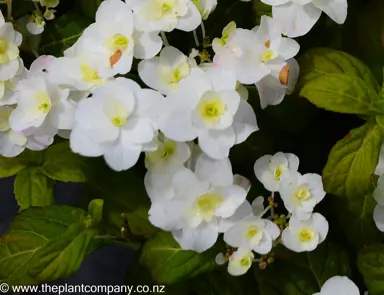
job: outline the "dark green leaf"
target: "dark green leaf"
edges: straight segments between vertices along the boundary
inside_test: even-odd
[[[173,238],[171,233],[165,232],[159,232],[151,239],[146,242],[143,249],[142,260],[151,272],[154,279],[159,283],[172,284],[182,280],[189,279],[210,269],[215,266],[215,256],[217,255],[217,251],[213,248],[200,254],[193,251],[189,251],[181,249],[178,243]]]
[[[89,214],[91,214],[94,220],[98,222],[101,222],[103,218],[103,210],[104,200],[100,199],[94,199],[89,203],[88,210]]]
[[[373,187],[371,177],[375,169],[378,162],[380,149],[383,139],[383,134],[380,127],[373,121],[371,121],[356,129],[351,130],[349,134],[343,139],[338,142],[331,150],[328,160],[323,172],[323,180],[326,192],[339,196],[344,196],[350,198],[361,198],[372,191]]]
[[[300,66],[300,79],[299,84],[304,87],[310,80],[315,79],[328,74],[345,74],[350,77],[360,78],[362,80],[366,83],[367,88],[371,88],[378,93],[379,89],[379,86],[375,78],[368,67],[358,59],[344,52],[328,48],[314,48],[309,50],[302,55],[299,60]]]
[[[369,87],[367,85],[362,79],[344,74],[326,74],[310,80],[306,82],[299,94],[304,97],[317,106],[330,111],[355,114],[375,114],[376,112],[371,109],[371,104],[376,101],[379,101],[379,96],[376,91]],[[380,113],[384,113],[383,109]]]
[[[384,244],[375,244],[368,247],[362,251],[358,255],[358,268],[360,272],[363,276],[365,284],[367,287],[369,295],[380,295],[384,294]]]
[[[79,268],[87,253],[87,250],[96,232],[94,229],[87,229],[84,223],[76,223],[71,225],[70,225],[66,231],[56,239],[51,240],[36,252],[31,262],[32,266],[29,270],[29,276],[36,279],[39,282],[48,282],[67,277],[75,273]]]
[[[74,12],[70,12],[65,14],[51,22],[44,31],[41,38],[39,53],[42,54],[48,54],[53,55],[58,57],[62,56],[65,50],[73,45],[81,35],[84,29],[90,24],[89,20],[81,15]]]
[[[382,233],[377,228],[373,219],[373,211],[377,203],[373,198],[371,193],[364,196],[354,199],[338,198],[337,205],[334,204],[338,220],[342,230],[345,234],[349,243],[354,246],[358,247],[380,241],[383,237]]]
[[[298,254],[282,248],[276,254],[275,262],[265,270],[260,270],[255,267],[255,272],[258,284],[260,295],[312,295],[320,290],[322,286],[330,277],[338,275],[341,276],[349,276],[351,271],[348,254],[337,244],[330,242],[325,242],[319,245],[317,249],[311,252],[302,253]]]
[[[70,225],[77,223],[83,223],[86,219],[86,214],[83,210],[67,206],[51,206],[40,208],[30,208],[18,214],[11,224],[9,230],[0,239],[0,281],[6,282],[11,285],[30,284],[37,282],[27,274],[31,265],[32,259],[38,250],[42,248],[50,241],[56,239],[66,231]]]
[[[103,0],[76,0],[75,4],[78,11],[81,11],[82,14],[91,20],[94,21],[95,19],[96,12],[98,8]]]
[[[49,178],[64,182],[82,182],[86,181],[87,158],[85,158],[73,153],[70,148],[68,141],[56,144],[50,147],[44,151],[44,157],[42,167],[42,172],[46,174]]]
[[[378,81],[382,81],[383,77],[382,68],[384,64],[384,2],[381,0],[372,0],[370,1],[364,1],[364,5],[360,5],[359,9],[355,14],[353,19],[348,10],[348,18],[350,23],[349,30],[344,34],[345,40],[344,48],[365,62],[371,69]]]
[[[17,174],[14,185],[14,191],[17,202],[19,206],[20,211],[28,208],[32,206],[37,207],[42,207],[52,205],[54,202],[53,190],[54,182],[46,177],[39,168],[30,167],[32,168],[26,168],[22,170]]]

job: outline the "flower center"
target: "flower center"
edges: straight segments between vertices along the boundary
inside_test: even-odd
[[[294,196],[300,201],[305,200],[311,197],[311,193],[310,192],[306,186],[300,186],[302,187],[298,187],[294,192]]]
[[[241,266],[245,267],[249,267],[252,263],[252,258],[248,256],[247,257],[243,257],[240,261]]]
[[[202,219],[208,222],[212,220],[215,210],[219,207],[220,207],[224,200],[222,196],[216,193],[208,193],[199,197],[197,201],[197,205],[199,209],[199,215],[201,215]]]
[[[221,99],[219,96],[216,95],[209,99],[204,99],[200,101],[198,107],[200,115],[203,119],[203,120],[209,124],[213,124],[217,123],[220,118],[220,116],[224,114],[226,110],[226,105]]]
[[[283,173],[283,170],[281,166],[279,165],[278,165],[275,170],[274,177],[275,180],[278,181],[279,181]]]
[[[80,69],[83,75],[82,79],[86,82],[96,86],[99,86],[103,84],[103,82],[98,73],[98,72],[93,69],[87,65],[82,65],[81,64]]]
[[[148,152],[146,155],[148,161],[155,164],[164,161],[172,156],[176,151],[176,142],[169,140],[167,140],[164,144],[159,147],[157,151],[152,152]]]
[[[268,50],[266,51],[265,51],[261,58],[262,63],[263,62],[266,62],[277,57],[278,53],[274,50]]]
[[[308,228],[303,228],[299,233],[299,238],[301,242],[308,242],[312,241],[315,237],[315,234],[312,229]]]
[[[42,113],[47,113],[50,111],[51,107],[51,102],[49,97],[47,93],[43,90],[38,90],[37,92],[36,90],[35,97],[37,104],[38,102],[37,110]]]

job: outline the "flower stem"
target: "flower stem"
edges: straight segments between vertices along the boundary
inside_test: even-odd
[[[7,6],[7,17],[8,21],[13,21],[12,12],[12,0],[5,0],[5,2]]]
[[[273,205],[271,208],[271,214],[273,218],[275,216],[274,207]],[[274,202],[274,193],[273,191],[271,197]]]
[[[198,39],[196,30],[193,30],[193,34],[195,43],[197,48],[198,48],[200,44],[199,45],[199,40]]]
[[[161,35],[161,39],[162,37],[163,42],[165,45],[166,46],[170,46],[170,45],[164,31],[160,31],[162,32],[160,33]]]
[[[203,20],[201,23],[201,29],[202,35],[203,43],[204,45],[204,41],[206,37],[206,31],[205,26]]]

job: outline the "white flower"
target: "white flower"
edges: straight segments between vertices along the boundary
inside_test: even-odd
[[[327,280],[322,287],[320,292],[318,293],[312,294],[315,295],[357,295],[361,294],[357,286],[347,277],[338,276],[334,276]]]
[[[161,173],[166,172],[167,169],[171,169],[174,167],[181,167],[189,158],[191,153],[188,144],[183,142],[177,142],[166,138],[160,134],[157,141],[157,149],[154,151],[146,152],[145,164],[147,169],[151,171],[158,171]]]
[[[14,157],[18,155],[24,151],[27,140],[24,136],[18,134],[12,130],[9,124],[9,118],[13,110],[11,107],[5,106],[1,106],[0,109],[0,155],[7,157]]]
[[[299,73],[299,66],[297,62],[293,57],[299,52],[300,46],[295,40],[283,37],[281,34],[281,29],[278,25],[275,20],[267,16],[262,16],[260,26],[253,29],[255,31],[260,43],[264,44],[266,49],[263,56],[263,61],[269,68],[271,73],[256,83],[261,102],[261,107],[264,108],[269,105],[276,105],[281,103],[286,93],[291,94],[297,81]]]
[[[373,217],[375,223],[377,227],[380,231],[384,232],[384,177],[381,176],[378,181],[376,189],[374,191],[373,196],[377,203],[378,203],[375,208],[374,210]]]
[[[243,29],[236,29],[230,33],[229,37],[227,38],[224,47],[214,46],[217,51],[213,59],[214,67],[229,70],[233,72],[240,83],[247,84],[254,84],[271,73],[270,69],[265,63],[269,57],[269,51],[259,39],[257,35],[254,31]]]
[[[201,15],[203,20],[207,20],[209,15],[214,11],[217,5],[217,0],[192,0],[192,1],[196,6]]]
[[[60,88],[47,81],[44,76],[35,75],[37,76],[28,75],[28,78],[20,81],[17,86],[17,90],[19,93],[17,100],[18,105],[10,117],[10,124],[13,130],[20,132],[30,128],[36,128],[45,129],[49,134],[54,135],[56,134],[58,129],[71,129],[73,122],[76,104],[72,101],[68,101],[69,90]]]
[[[26,25],[27,30],[33,35],[38,35],[42,33],[44,31],[46,23],[44,17],[40,11],[37,10],[33,12],[33,14],[29,17],[29,21]]]
[[[136,52],[141,57],[151,57],[155,55],[160,51],[162,44],[161,38],[159,36],[147,33],[135,33],[134,26],[134,20],[132,12],[128,5],[120,0],[106,0],[101,3],[96,13],[96,22],[85,29],[81,37],[76,43],[71,51],[86,52],[92,52],[100,55],[103,59],[103,64],[107,65],[106,71],[110,71],[113,75],[120,74],[127,74],[131,69],[133,58]]]
[[[18,155],[23,152],[25,148],[33,150],[42,150],[49,146],[49,145],[53,143],[53,135],[48,136],[39,132],[31,133],[36,128],[30,128],[25,131],[16,132],[12,130],[9,124],[9,118],[13,110],[11,107],[6,106],[2,106],[0,109],[0,155],[7,157],[14,157]]]
[[[196,174],[185,168],[181,169],[174,174],[171,185],[174,196],[170,199],[152,203],[149,219],[153,224],[166,230],[172,231],[174,237],[183,249],[194,250],[198,252],[203,252],[213,246],[216,241],[219,234],[219,220],[222,218],[227,218],[233,215],[237,208],[244,202],[247,192],[242,187],[233,184],[233,176],[231,166],[228,159],[218,161],[211,159],[203,154],[198,160],[196,166]]]
[[[178,29],[184,31],[191,31],[195,29],[200,25],[202,18],[197,8],[191,0],[125,0],[133,10],[135,19],[135,26],[137,30],[146,32],[151,31],[164,31],[169,32],[175,29]]]
[[[380,151],[378,164],[377,165],[375,169],[375,170],[374,174],[380,176],[384,174],[384,144],[382,144]]]
[[[301,221],[294,216],[290,217],[289,226],[282,232],[282,241],[285,247],[295,252],[300,252],[311,251],[315,249],[318,245],[324,241],[328,233],[329,227],[327,220],[319,213],[313,213],[309,219],[304,221]]]
[[[240,248],[238,250],[233,253],[232,254],[229,259],[228,269],[228,273],[232,275],[233,276],[239,276],[244,274],[249,270],[252,265],[254,257],[254,255],[251,250]]]
[[[257,253],[263,255],[267,254],[271,251],[273,242],[278,238],[280,234],[280,230],[276,224],[269,220],[255,217],[248,217],[237,223],[225,232],[224,237],[225,242],[233,247],[241,247],[250,250],[252,250]]]
[[[347,6],[348,8],[347,0],[262,0],[262,2],[273,6],[272,9],[273,18],[277,21],[283,30],[283,34],[289,37],[298,37],[307,34],[319,19],[323,10],[329,17],[337,23],[341,24],[345,22],[347,15]]]
[[[0,13],[0,81],[6,81],[12,79],[17,73],[19,69],[20,65],[19,49],[18,46],[20,46],[22,42],[22,36],[19,32],[15,31],[11,23],[5,23],[4,16]]]
[[[49,75],[49,80],[53,83],[59,85],[63,85],[73,90],[86,91],[90,91],[96,87],[105,84],[114,74],[110,69],[109,62],[104,59],[103,55],[90,52],[71,53],[67,51],[67,56],[58,58],[54,60],[50,68]]]
[[[285,153],[279,152],[272,156],[270,155],[265,155],[260,158],[255,162],[254,169],[255,174],[257,178],[264,186],[268,190],[272,192],[278,191],[281,177],[289,171],[297,172],[299,164],[298,157],[290,153]]]
[[[217,159],[228,157],[230,148],[237,144],[246,140],[251,133],[258,130],[255,113],[250,105],[242,99],[236,91],[236,79],[231,72],[212,68],[204,71],[196,69],[193,73],[179,83],[179,90],[175,93],[169,95],[165,101],[163,108],[164,117],[160,129],[167,137],[177,141],[186,141],[193,140],[198,137],[199,145],[203,151],[211,157]]]
[[[222,37],[220,38],[214,38],[212,42],[212,47],[215,53],[218,53],[221,49],[225,48],[225,46],[230,35],[233,31],[234,32],[237,28],[236,22],[232,21],[222,30]]]
[[[0,81],[0,106],[5,105],[12,105],[17,103],[17,97],[19,94],[16,90],[17,83],[21,80],[26,78],[28,73],[28,70],[24,68],[23,62],[22,59],[19,60],[20,64],[19,69],[15,76],[11,79],[6,81]]]
[[[308,173],[309,174],[302,175],[298,172],[291,171],[282,178],[280,183],[279,192],[286,208],[286,209],[300,220],[308,219],[311,215],[315,206],[323,199],[326,194],[323,188],[322,178],[320,175]]]
[[[179,82],[190,75],[193,66],[198,67],[192,58],[191,60],[176,48],[171,46],[167,46],[162,49],[159,57],[154,57],[151,59],[141,61],[138,66],[138,72],[141,79],[150,87],[160,92],[165,95],[168,95],[174,92],[177,92],[179,88]]]
[[[117,79],[95,89],[92,98],[80,101],[75,116],[75,125],[71,133],[70,142],[72,150],[80,155],[92,157],[104,156],[105,160],[112,169],[119,171],[128,169],[135,165],[145,145],[152,142],[156,135],[156,121],[154,113],[157,102],[163,98],[158,92],[147,89],[141,89],[139,85],[131,80],[124,78],[117,78]]]

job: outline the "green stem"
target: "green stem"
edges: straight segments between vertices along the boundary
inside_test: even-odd
[[[8,21],[13,21],[12,12],[12,0],[5,0],[5,2],[7,6],[7,17]]]
[[[160,31],[162,32],[160,33],[163,40],[164,45],[166,46],[170,46],[170,45],[164,31]]]
[[[199,40],[198,39],[196,30],[193,30],[193,34],[196,47],[198,48],[200,44],[199,45]]]

